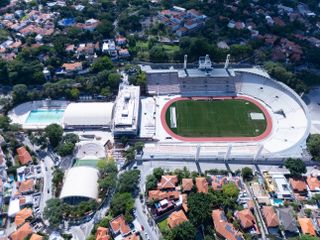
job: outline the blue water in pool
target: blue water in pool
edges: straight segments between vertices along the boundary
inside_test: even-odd
[[[63,116],[65,110],[61,109],[38,109],[36,110],[32,110],[29,114],[27,119],[25,123],[28,124],[45,124],[60,123]]]
[[[274,199],[274,204],[281,205],[283,205],[283,200],[281,199]]]

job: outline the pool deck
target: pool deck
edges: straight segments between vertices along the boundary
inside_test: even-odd
[[[51,123],[46,122],[32,123],[28,123],[26,122],[29,116],[30,112],[34,110],[45,109],[55,109],[60,110],[58,109],[64,110],[70,102],[69,101],[51,100],[44,100],[40,101],[32,101],[21,104],[12,109],[8,114],[13,123],[21,125],[23,129],[43,129]],[[63,120],[63,116],[62,116],[60,124],[62,124]]]

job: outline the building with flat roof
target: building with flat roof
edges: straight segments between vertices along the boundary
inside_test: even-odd
[[[275,193],[277,196],[277,198],[284,199],[292,199],[292,193],[289,184],[284,175],[280,174],[271,175],[276,187],[275,192]]]
[[[140,98],[140,87],[138,86],[128,85],[122,84],[119,86],[119,90],[114,109],[114,115],[113,130],[115,136],[128,135],[137,135],[138,131],[139,114]]]
[[[60,196],[60,200],[61,199],[70,204],[77,204],[82,201],[85,201],[91,199],[97,199],[98,195],[98,186],[99,172],[95,168],[83,166],[74,167],[69,170],[66,175],[63,186]]]

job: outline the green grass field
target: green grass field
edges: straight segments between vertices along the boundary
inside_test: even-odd
[[[242,99],[226,99],[224,100],[203,101],[187,100],[183,100],[172,103],[167,110],[166,115],[166,121],[169,128],[175,133],[183,137],[254,137],[263,133],[267,126],[266,120],[252,120],[249,113],[263,113],[259,107],[252,103]],[[176,118],[177,128],[171,128],[170,119],[170,107],[176,107]]]

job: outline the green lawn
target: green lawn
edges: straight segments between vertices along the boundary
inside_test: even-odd
[[[74,164],[74,166],[83,166],[96,167],[99,160],[94,159],[90,159],[80,160],[78,158]]]
[[[169,229],[167,223],[167,217],[166,219],[158,223],[159,228],[161,232],[164,232]]]
[[[185,137],[254,137],[262,134],[265,130],[267,125],[266,120],[252,120],[249,113],[263,113],[255,104],[242,99],[226,99],[224,100],[203,101],[187,100],[183,100],[175,102],[167,109],[166,116],[166,120],[167,124],[172,131],[178,135]],[[176,107],[176,118],[177,128],[171,128],[170,119],[170,107]]]

